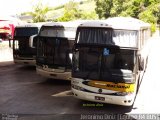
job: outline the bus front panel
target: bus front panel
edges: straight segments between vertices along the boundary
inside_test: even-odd
[[[15,31],[13,43],[13,53],[14,61],[15,63],[28,64],[35,65],[35,64],[36,60],[35,62],[36,53],[35,49],[31,48],[29,45],[29,40],[30,36],[31,36],[38,33],[38,27],[29,27],[27,28],[16,28]]]
[[[67,38],[49,37],[40,37],[38,42],[37,51],[37,57],[36,61],[37,67],[37,73],[43,76],[50,77],[48,78],[63,79],[70,80],[71,78],[71,70],[72,64],[71,66],[72,58],[72,47],[74,43],[74,41],[72,40],[68,40]]]

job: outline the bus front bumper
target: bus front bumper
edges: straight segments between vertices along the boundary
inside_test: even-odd
[[[29,59],[14,59],[14,63],[18,64],[29,65],[35,66],[36,64],[36,60],[34,59],[30,60],[32,59],[27,60]]]
[[[50,78],[56,79],[67,80],[71,80],[71,72],[54,72],[48,71],[38,68],[36,68],[36,70],[37,74],[38,74],[45,77]]]
[[[96,93],[91,93],[83,91],[82,91],[72,88],[73,95],[77,98],[84,100],[96,102],[106,103],[119,105],[126,106],[132,106],[134,102],[134,95],[126,96],[118,96],[108,95],[104,95]],[[97,96],[99,98],[103,98],[103,101],[102,99],[100,100],[96,100]]]

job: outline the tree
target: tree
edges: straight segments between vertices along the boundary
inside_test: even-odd
[[[96,6],[95,10],[98,15],[100,19],[105,18],[111,17],[111,9],[113,6],[113,0],[95,0],[97,8]]]
[[[40,2],[34,6],[33,5],[33,10],[34,11],[30,12],[27,13],[33,17],[33,22],[43,22],[47,21],[46,16],[46,15],[51,9],[50,10],[48,6],[42,6],[44,5]]]
[[[122,16],[129,16],[140,19],[151,24],[152,26],[152,30],[154,33],[155,29],[155,26],[157,21],[160,17],[160,7],[157,6],[160,6],[159,0],[129,0],[131,1],[125,0],[95,0],[96,4],[96,12],[98,15],[100,19],[111,17]]]
[[[98,16],[95,11],[88,12],[82,11],[81,10],[81,15],[80,19],[85,20],[89,20],[92,19],[90,20],[98,19]]]
[[[158,10],[158,5],[156,1],[157,0],[148,0],[150,1],[144,0],[148,2],[144,2],[143,7],[144,5],[144,7],[143,11],[140,12],[138,16],[138,18],[142,20],[151,24],[151,28],[152,32],[155,32],[156,28],[157,21],[159,18],[158,17],[160,16],[158,16],[160,12],[159,8]]]
[[[78,17],[80,16],[80,11],[78,9],[78,4],[76,2],[72,1],[71,1],[65,5],[64,8],[64,15],[56,20],[59,21],[67,21],[74,20]]]
[[[56,20],[54,21],[68,21],[80,19],[86,20],[84,19],[97,19],[98,17],[95,11],[87,12],[79,9],[78,3],[73,1],[71,1],[65,5],[64,8],[64,15]]]

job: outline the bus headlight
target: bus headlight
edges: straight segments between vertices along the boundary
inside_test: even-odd
[[[73,83],[71,84],[79,84],[79,81],[75,80],[70,81]]]
[[[134,93],[132,92],[117,92],[116,95],[121,96],[132,95]]]
[[[71,87],[77,90],[85,91],[84,90],[84,88],[80,87],[81,86],[73,85],[72,83]]]

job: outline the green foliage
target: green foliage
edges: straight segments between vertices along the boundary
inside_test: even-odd
[[[111,9],[113,6],[113,0],[95,0],[96,4],[96,6],[97,6],[95,10],[98,15],[100,19],[107,18],[111,16]]]
[[[89,12],[84,12],[84,10],[81,14],[81,18],[79,19],[86,20],[93,20],[98,19],[98,16],[95,11]]]
[[[95,0],[96,4],[96,12],[101,20],[102,19],[106,18],[105,19],[109,17],[124,16],[129,16],[140,19],[151,24],[152,28],[152,32],[156,31],[155,30],[155,27],[158,19],[159,21],[160,19],[160,4],[159,0],[129,0],[131,1],[125,0]]]
[[[64,15],[61,17],[55,20],[56,21],[68,21],[80,19],[97,19],[98,17],[95,11],[85,12],[87,11],[81,10],[79,8],[79,4],[77,2],[71,1],[65,5],[64,8]],[[81,3],[81,5],[87,2],[88,4],[87,0],[86,2]]]
[[[64,8],[64,5],[62,5],[55,7],[54,10],[56,10]]]
[[[41,2],[40,1],[37,5],[33,6],[33,10],[34,11],[30,12],[27,13],[33,17],[33,22],[43,22],[47,21],[46,18],[47,11],[48,13],[51,9],[47,6],[43,6]]]
[[[78,13],[77,7],[78,9],[78,4],[72,1],[71,1],[65,5],[64,8],[64,15],[56,20],[59,21],[68,21],[76,19],[77,14],[78,15],[77,11]]]

